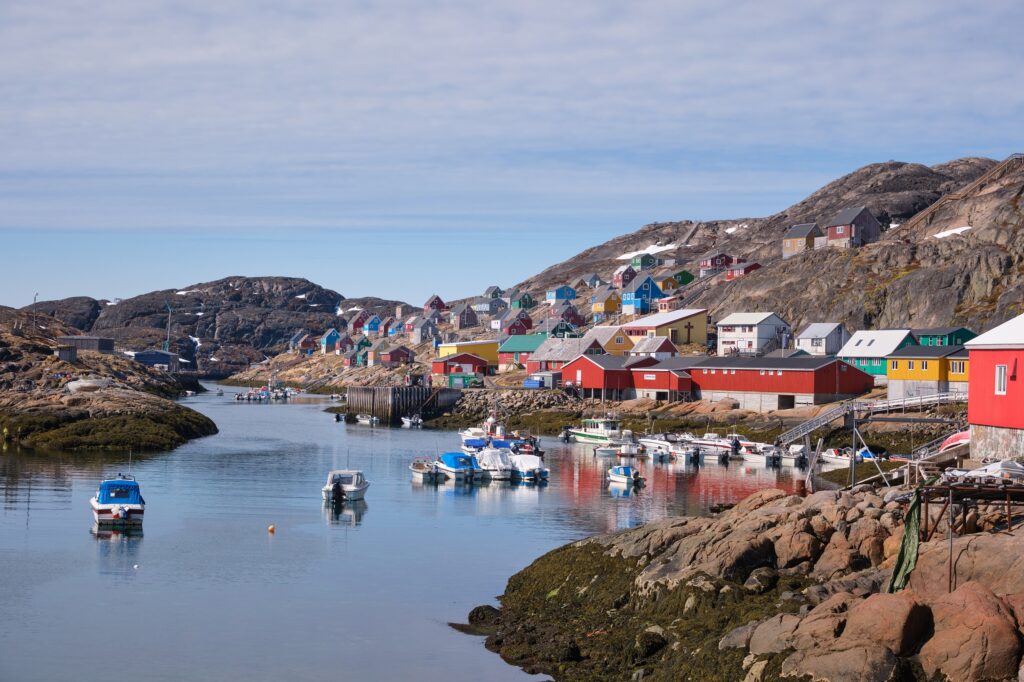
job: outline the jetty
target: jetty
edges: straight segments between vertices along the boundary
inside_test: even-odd
[[[462,396],[462,391],[457,389],[415,386],[411,387],[348,387],[347,392],[347,407],[349,412],[376,416],[382,424],[397,424],[402,417],[417,414],[424,418],[428,418],[439,415],[451,409]]]

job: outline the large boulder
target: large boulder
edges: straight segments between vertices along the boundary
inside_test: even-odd
[[[814,562],[821,555],[824,545],[814,534],[810,523],[806,521],[798,525],[794,524],[788,524],[781,529],[774,543],[777,567],[781,569],[796,566],[806,561]]]
[[[850,545],[856,549],[857,554],[869,560],[872,565],[878,565],[884,558],[884,542],[888,534],[879,521],[866,517],[862,517],[852,524],[847,539]]]
[[[1015,621],[1010,608],[985,586],[977,582],[969,582],[950,594],[940,596],[931,602],[935,634],[921,647],[920,662],[928,677],[942,674],[954,682],[961,680],[999,680],[1016,678],[1020,661],[1020,644]]]
[[[760,623],[753,631],[749,643],[750,653],[757,655],[780,652],[790,647],[793,634],[800,622],[800,617],[790,614],[778,614]]]
[[[819,646],[796,652],[783,661],[781,671],[782,677],[796,677],[809,676],[816,682],[889,682],[892,678],[898,661],[893,653],[886,648],[869,643],[838,639],[824,642]]]
[[[927,608],[917,603],[912,594],[905,592],[895,594],[881,593],[872,595],[851,608],[842,637],[845,639],[872,642],[886,647],[898,656],[908,656],[915,652],[931,628],[931,614]]]
[[[952,550],[955,558],[954,585],[961,585],[969,581],[976,581],[986,586],[998,595],[1024,592],[1024,532],[1012,534],[983,534],[954,538]],[[932,598],[945,594],[948,588],[949,544],[945,538],[922,545],[915,569],[911,575],[908,587],[921,597]]]
[[[832,536],[827,546],[815,565],[814,569],[811,573],[812,578],[827,581],[863,566],[864,561],[854,546],[840,533],[836,532]]]
[[[798,650],[804,650],[814,648],[824,642],[833,640],[841,634],[845,628],[849,610],[852,605],[861,599],[848,592],[839,592],[824,600],[808,612],[794,631],[791,642],[794,648]]]

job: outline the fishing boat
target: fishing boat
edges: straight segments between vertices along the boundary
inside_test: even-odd
[[[482,472],[476,456],[459,452],[450,452],[439,455],[437,462],[437,467],[450,481],[471,483],[482,478]]]
[[[530,482],[547,482],[550,471],[543,465],[543,461],[539,456],[528,454],[516,454],[509,457],[514,468],[513,479]]]
[[[417,428],[423,426],[423,421],[419,414],[401,418],[402,426],[405,428]]]
[[[458,432],[464,444],[468,440],[488,440],[488,433],[483,428],[477,427],[469,427]]]
[[[731,459],[744,459],[745,452],[754,452],[755,443],[740,438],[740,450],[738,455],[733,454],[733,437],[737,434],[732,434],[723,437],[716,433],[709,432],[699,437],[692,437],[689,441],[689,443],[718,454],[726,454]]]
[[[495,447],[489,447],[482,450],[478,456],[478,461],[482,470],[483,478],[487,480],[503,481],[512,479],[515,468],[511,458],[511,454],[509,450]]]
[[[464,453],[471,455],[476,455],[489,446],[489,440],[485,438],[477,438],[475,439],[464,439],[461,448]]]
[[[360,500],[364,499],[365,493],[370,484],[365,478],[361,470],[333,470],[328,473],[326,485],[322,488],[322,496],[325,501],[338,502]]]
[[[616,447],[617,449],[616,456],[622,458],[647,458],[649,451],[644,445],[630,441],[625,441],[617,444]],[[669,454],[669,451],[665,449],[664,453],[667,458]]]
[[[512,431],[510,442],[514,445],[514,452],[525,454],[534,454],[539,456],[543,456],[544,452],[541,448],[540,443],[540,439],[532,435],[528,432]]]
[[[90,505],[92,509],[95,523],[101,527],[120,527],[141,526],[144,518],[145,504],[139,485],[133,476],[119,474],[117,479],[107,479],[100,482],[95,496],[90,499]]]
[[[432,483],[444,481],[445,475],[439,468],[436,461],[423,457],[417,457],[409,465],[413,480],[424,483]]]
[[[574,428],[570,427],[566,432],[569,439],[581,443],[594,443],[603,444],[612,441],[619,441],[623,439],[624,433],[621,428],[619,420],[610,418],[601,418],[583,419],[580,427]]]
[[[608,469],[607,473],[609,481],[615,483],[623,484],[642,485],[644,479],[638,470],[628,465],[617,465]]]
[[[819,457],[822,462],[832,464],[849,464],[851,457],[855,457],[855,461],[859,463],[863,460],[860,454],[854,454],[852,448],[830,448],[821,452]]]
[[[356,421],[361,424],[368,425],[377,425],[379,422],[379,418],[375,416],[366,414],[357,414]]]

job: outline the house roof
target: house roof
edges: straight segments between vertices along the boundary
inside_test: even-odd
[[[510,352],[532,352],[537,350],[547,338],[546,333],[538,333],[536,334],[513,335],[503,342],[499,348],[499,352],[505,353]]]
[[[782,358],[806,356],[810,354],[801,349],[776,349],[765,354],[765,357],[774,358]]]
[[[623,334],[621,328],[616,326],[596,326],[591,329],[583,336],[583,340],[591,342],[596,341],[603,347],[617,335]]]
[[[606,370],[624,370],[628,368],[632,361],[636,360],[636,358],[632,358],[607,354],[595,355],[586,355],[580,354],[572,359],[574,360],[581,357]]]
[[[484,291],[485,296],[490,296],[495,293],[501,294],[504,291],[496,285],[492,285],[487,287]]]
[[[720,320],[717,324],[718,326],[727,325],[756,325],[766,321],[773,316],[779,317],[775,313],[769,312],[742,312],[738,313],[733,313]]]
[[[664,359],[660,361],[655,365],[645,368],[653,370],[668,370],[672,371],[687,370],[699,365],[707,360],[707,356],[701,355],[690,355],[686,356],[677,356]]]
[[[969,350],[984,349],[1015,349],[1024,348],[1024,315],[1020,315],[968,341],[965,345]]]
[[[425,327],[436,327],[436,323],[431,319],[427,318],[423,318],[416,321],[413,325],[413,329],[421,329]]]
[[[811,235],[816,231],[820,236],[821,232],[820,228],[816,222],[804,223],[791,226],[784,235],[784,239],[804,238]]]
[[[445,302],[436,294],[430,296],[427,300],[424,305],[428,305],[435,301],[435,300],[443,304]]]
[[[458,316],[467,311],[471,309],[468,304],[464,303],[460,303],[450,310],[452,315]]]
[[[755,261],[751,262],[744,261],[740,261],[732,264],[727,267],[727,270],[731,271],[740,270],[745,270],[749,268],[760,267],[759,263]]]
[[[694,369],[753,369],[803,371],[813,371],[838,361],[835,357],[809,356],[803,356],[783,358],[774,357],[721,357],[709,358],[694,366]]]
[[[446,363],[455,362],[464,362],[468,361],[472,364],[486,364],[486,360],[476,355],[470,353],[462,352],[442,357],[436,358],[432,362],[442,362]]]
[[[825,338],[843,325],[839,323],[833,322],[822,322],[820,323],[811,323],[800,332],[797,336],[798,339],[806,339]]]
[[[706,260],[714,258],[718,256],[729,256],[726,252],[719,250],[711,250],[702,255],[696,260],[701,261]]]
[[[911,333],[909,329],[897,329],[895,330],[861,330],[856,332],[837,354],[840,357],[884,358],[893,353]]]
[[[623,273],[628,269],[632,269],[631,265],[627,264],[617,267],[613,274],[619,274]]]
[[[562,338],[552,337],[545,340],[531,355],[531,360],[554,362],[568,362],[582,354],[591,343],[582,338]]]
[[[603,288],[596,291],[594,295],[594,302],[605,302],[611,298],[614,297],[618,298],[619,296],[617,292],[613,289],[609,288],[605,289]]]
[[[951,327],[939,327],[929,328],[911,329],[911,331],[916,337],[927,336],[946,336],[961,330],[973,331],[965,327],[959,326]]]
[[[634,293],[641,290],[641,288],[649,279],[652,286],[652,292],[655,287],[660,293],[660,288],[657,287],[657,284],[650,275],[643,275],[635,278],[627,285],[623,288],[623,293]]]
[[[961,345],[947,346],[923,346],[911,345],[898,349],[888,356],[891,358],[942,358],[961,351],[965,348]]]
[[[646,316],[624,326],[626,329],[645,329],[654,328],[667,325],[703,313],[707,313],[706,309],[681,309],[672,311],[662,312]]]
[[[629,352],[632,354],[662,352],[678,352],[675,346],[667,337],[655,336],[644,337],[637,341]]]
[[[836,214],[826,223],[826,227],[832,226],[852,224],[860,213],[867,210],[865,206],[857,206],[843,209]]]

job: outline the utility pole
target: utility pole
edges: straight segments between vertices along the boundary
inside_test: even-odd
[[[36,305],[39,293],[37,291],[34,295],[33,300],[32,318],[33,326],[33,334],[37,332],[38,329],[37,324],[37,316]]]

